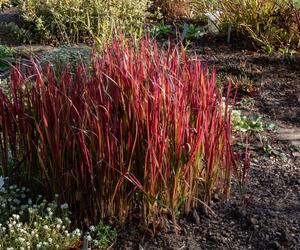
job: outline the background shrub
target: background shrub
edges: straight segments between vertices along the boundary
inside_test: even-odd
[[[233,32],[244,39],[245,36],[251,39],[254,45],[261,47],[270,52],[276,49],[285,48],[298,50],[300,45],[300,11],[298,7],[298,1],[286,0],[237,0],[207,1],[197,0],[195,3],[196,13],[203,13],[203,10],[208,11],[213,11],[218,10],[222,12],[221,18],[226,32],[228,23],[232,23]]]
[[[150,14],[147,12],[150,2],[149,0],[58,0],[26,0],[20,6],[22,15],[27,24],[27,28],[31,31],[31,40],[47,43],[75,43],[95,40],[101,43],[110,39],[116,28],[126,34],[138,36],[142,33],[144,22]]]
[[[22,0],[0,0],[0,7],[3,8],[12,7],[16,6],[22,2]]]
[[[190,17],[192,13],[192,9],[191,0],[153,0],[155,7],[159,9],[159,10],[163,15],[166,18],[174,19],[175,18],[183,18]]]

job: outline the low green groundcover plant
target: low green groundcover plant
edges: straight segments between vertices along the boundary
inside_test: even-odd
[[[4,45],[0,45],[0,70],[4,70],[8,69],[10,61],[12,61],[12,60],[14,53],[12,49]]]
[[[48,202],[39,195],[34,201],[30,196],[30,193],[28,189],[23,187],[19,188],[15,185],[6,185],[0,189],[0,249],[68,249],[77,245],[80,243],[81,231],[77,229],[70,231],[71,222],[69,218],[70,213],[67,204],[60,205],[55,199],[53,202]]]
[[[50,52],[48,52],[40,56],[39,56],[38,60],[44,70],[48,63],[49,64],[50,64],[54,71],[57,76],[60,76],[64,70],[68,67],[70,67],[70,69],[74,74],[76,71],[76,67],[79,62],[82,62],[87,65],[89,64],[91,53],[91,48],[87,46],[82,45],[74,47],[70,46],[61,46],[57,48]]]
[[[49,202],[40,195],[35,198],[31,196],[30,189],[23,187],[19,187],[16,185],[9,185],[5,182],[4,186],[0,185],[0,249],[20,250],[24,249],[64,249],[77,248],[81,246],[83,232],[79,229],[70,230],[72,227],[70,217],[71,213],[67,203],[63,204],[59,203],[59,196],[55,195],[54,201]],[[96,226],[91,225],[85,235],[88,240],[89,244],[94,249],[101,249],[109,247],[115,241],[117,234],[116,230],[100,221]]]
[[[86,233],[85,238],[90,242],[93,247],[101,249],[103,248],[107,248],[111,246],[113,242],[115,242],[117,235],[117,231],[110,226],[106,225],[102,222],[101,222],[97,224],[99,225],[93,226],[92,224],[89,228],[89,231]]]
[[[273,123],[271,123],[267,124],[262,121],[263,117],[260,115],[251,115],[247,116],[242,114],[243,113],[239,110],[234,110],[232,113],[233,130],[235,131],[244,132],[258,132],[256,133],[262,132],[268,130],[274,130],[277,126]]]
[[[80,63],[74,75],[69,69],[57,78],[50,66],[43,71],[35,63],[23,73],[16,67],[12,70],[9,95],[0,90],[0,145],[3,176],[12,172],[8,159],[11,157],[18,166],[18,171],[13,172],[19,181],[31,187],[33,191],[42,191],[50,197],[57,193],[68,203],[77,218],[97,223],[102,218],[112,217],[118,218],[121,224],[130,213],[138,213],[142,222],[155,228],[163,223],[163,215],[170,214],[176,224],[176,216],[181,213],[189,213],[200,201],[210,203],[212,192],[217,191],[229,194],[232,173],[239,173],[232,148],[231,133],[232,128],[231,117],[233,106],[229,103],[230,84],[223,108],[221,91],[216,85],[216,71],[211,70],[197,58],[190,59],[185,53],[184,48],[171,45],[166,49],[162,49],[154,42],[146,38],[135,44],[118,37],[110,46],[105,47],[101,55],[94,55],[88,67]]]

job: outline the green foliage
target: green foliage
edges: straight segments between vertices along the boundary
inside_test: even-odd
[[[67,67],[71,67],[72,73],[75,73],[76,69],[76,66],[78,62],[84,62],[82,63],[87,64],[89,63],[91,48],[87,46],[82,45],[82,46],[73,47],[69,46],[61,46],[48,53],[46,53],[38,58],[38,60],[43,68],[49,63],[54,70],[55,70],[56,76],[60,76],[62,73],[66,68]]]
[[[124,34],[130,34],[137,37],[141,35],[144,23],[149,14],[147,11],[150,1],[148,0],[59,0],[61,1],[53,0],[44,1],[42,0],[27,0],[21,6],[22,16],[27,23],[27,27],[31,32],[31,40],[47,43],[72,43],[85,42],[94,40],[101,44],[109,40],[116,30],[120,31]]]
[[[258,115],[247,116],[243,115],[242,115],[240,111],[234,110],[232,115],[232,119],[233,125],[235,131],[246,132],[251,132],[249,131],[256,132],[262,132],[266,130],[271,130],[275,129],[276,125],[272,123],[268,124],[264,124],[262,120],[262,116]]]
[[[0,0],[0,7],[2,8],[6,8],[16,6],[19,4],[21,4],[19,3],[23,0]]]
[[[268,52],[282,48],[286,48],[298,50],[300,46],[300,12],[297,5],[300,1],[284,0],[233,0],[211,1],[209,2],[201,0],[197,0],[195,6],[205,11],[212,10],[220,10],[222,14],[221,18],[224,29],[230,23],[234,32],[242,37],[246,36],[252,40],[253,44],[262,48],[267,48]]]
[[[24,28],[20,27],[16,24],[12,22],[11,23],[3,24],[3,26],[7,31],[9,33],[9,37],[14,39],[16,41],[21,43],[25,43],[30,42],[30,40],[31,32],[28,30]]]
[[[186,40],[188,41],[191,40],[198,38],[205,32],[203,27],[198,27],[193,24],[189,24],[186,34],[185,39]]]
[[[9,64],[9,63],[12,59],[14,52],[13,54],[13,50],[6,46],[2,45],[0,45],[0,69],[2,69],[2,70],[7,68]]]
[[[159,24],[154,26],[150,29],[150,33],[152,37],[160,38],[166,35],[169,35],[172,31],[171,25],[167,25],[163,23],[159,23]]]
[[[2,45],[0,45],[0,59],[1,59],[13,56],[13,52],[9,47]]]
[[[116,239],[117,237],[117,231],[113,228],[111,226],[104,224],[102,221],[95,226],[93,226],[93,225],[89,227],[89,232],[86,234],[86,238],[90,241],[92,242],[92,247],[97,249],[101,248],[101,249],[109,247]]]
[[[290,47],[287,47],[283,48],[279,48],[278,51],[284,59],[288,61],[288,62],[292,61],[295,55],[296,53],[297,55],[297,51],[294,50],[289,48]]]
[[[69,217],[70,213],[67,204],[59,205],[57,201],[48,202],[40,196],[35,200],[31,199],[29,195],[30,190],[24,188],[19,188],[15,185],[9,186],[5,184],[0,190],[0,249],[68,249],[75,246],[79,243],[81,233],[79,229],[69,232],[71,223]]]

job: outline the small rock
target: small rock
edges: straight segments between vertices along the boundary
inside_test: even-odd
[[[215,202],[219,202],[220,200],[220,198],[218,194],[216,193],[215,193],[212,198],[212,201]]]
[[[270,249],[278,250],[282,249],[282,248],[279,242],[278,241],[274,241],[270,243],[269,246]]]
[[[200,218],[196,210],[197,209],[193,209],[192,213],[192,217],[194,222],[196,225],[200,225]]]
[[[251,225],[257,225],[258,224],[258,220],[256,218],[252,217],[251,216],[250,220],[249,220]]]

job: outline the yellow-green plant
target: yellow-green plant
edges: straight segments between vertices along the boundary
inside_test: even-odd
[[[1,8],[8,7],[10,4],[10,0],[0,0],[0,4]]]
[[[0,7],[3,8],[16,6],[23,0],[0,0]]]
[[[292,48],[296,50],[300,48],[300,11],[297,5],[297,1],[289,0],[219,0],[209,1],[197,0],[194,7],[199,11],[206,11],[219,10],[222,14],[221,18],[224,25],[229,23],[232,25],[233,31],[240,35],[248,37],[252,39],[254,45],[257,45],[263,48],[272,48],[276,49],[283,48]]]
[[[138,37],[142,32],[144,23],[149,14],[147,11],[150,0],[50,0],[46,1],[42,0],[26,0],[20,7],[22,15],[27,24],[28,28],[32,31],[32,39],[38,41],[46,43],[74,43],[92,41],[96,41],[99,43],[109,40],[116,30],[120,31],[124,34],[132,34]]]

